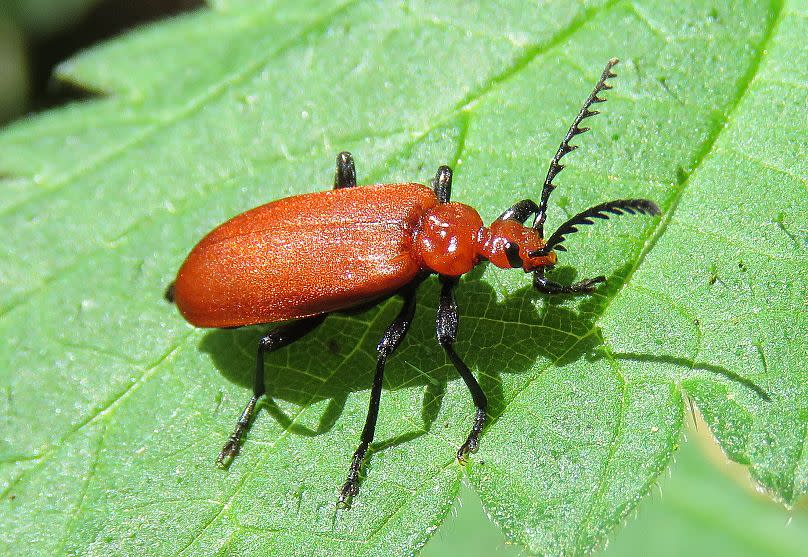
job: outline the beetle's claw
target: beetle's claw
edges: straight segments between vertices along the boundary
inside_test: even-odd
[[[238,440],[231,437],[224,446],[220,452],[216,460],[217,464],[221,466],[225,466],[226,461],[230,461],[238,454],[240,449]]]
[[[358,493],[358,484],[352,480],[348,480],[343,486],[340,493],[337,504],[337,508],[342,509],[350,509],[352,500]]]
[[[457,458],[458,462],[462,465],[466,464],[468,460],[468,455],[471,454],[476,453],[479,447],[477,436],[473,435],[469,435],[469,436],[465,443],[458,449],[457,454]]]

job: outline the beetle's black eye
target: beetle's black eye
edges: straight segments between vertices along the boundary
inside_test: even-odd
[[[519,254],[519,246],[515,243],[509,242],[505,249],[505,254],[507,258],[509,265],[513,268],[521,268],[523,265],[523,261]]]

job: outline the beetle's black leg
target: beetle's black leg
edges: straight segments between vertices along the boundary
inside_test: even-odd
[[[353,456],[346,482],[341,489],[338,501],[338,506],[344,508],[349,507],[351,499],[358,493],[359,477],[359,472],[369,446],[373,440],[378,416],[385,364],[404,338],[411,325],[415,310],[415,289],[416,283],[403,291],[404,304],[395,320],[389,325],[377,347],[377,364],[371,392],[368,412],[359,445]]]
[[[355,166],[352,155],[348,151],[342,152],[337,156],[334,184],[334,189],[349,188],[357,186],[357,182]]]
[[[539,206],[532,200],[526,199],[516,203],[500,215],[497,220],[503,220],[512,219],[524,224],[531,215],[536,215],[539,211]]]
[[[437,170],[436,175],[433,181],[433,188],[438,200],[442,203],[450,202],[452,182],[452,170],[447,166],[443,165]]]
[[[304,336],[324,321],[326,315],[319,315],[294,322],[278,327],[260,339],[257,354],[254,381],[253,394],[240,416],[233,432],[217,457],[217,463],[223,464],[225,459],[236,456],[239,451],[241,438],[251,422],[258,399],[265,393],[264,366],[264,354],[288,345]]]
[[[544,276],[544,268],[540,268],[534,271],[533,287],[546,294],[567,294],[590,293],[594,291],[595,285],[606,281],[605,276],[600,276],[575,283],[571,285],[562,285],[549,280]]]
[[[478,438],[483,428],[486,419],[487,399],[482,389],[469,369],[457,354],[453,347],[457,335],[458,319],[458,311],[456,302],[452,291],[457,284],[458,278],[441,276],[442,287],[436,322],[436,332],[438,340],[469,389],[476,408],[476,412],[472,428],[466,440],[457,452],[458,462],[465,463],[468,454],[476,452],[478,448]]]

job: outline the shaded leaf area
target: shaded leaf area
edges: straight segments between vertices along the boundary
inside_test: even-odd
[[[0,136],[0,166],[5,174],[0,223],[9,243],[0,255],[0,330],[2,337],[1,544],[10,554],[173,554],[398,555],[418,549],[444,517],[465,473],[507,536],[539,554],[582,554],[601,543],[665,468],[681,432],[684,392],[696,401],[728,454],[750,465],[759,482],[789,503],[806,490],[804,347],[796,337],[805,327],[805,128],[792,111],[806,102],[805,55],[798,47],[807,22],[802,5],[754,2],[730,9],[722,4],[649,2],[517,3],[473,9],[435,3],[298,2],[293,5],[219,1],[211,9],[145,28],[65,63],[59,75],[109,97],[44,114],[16,125]],[[545,165],[607,58],[623,58],[609,102],[557,181],[548,230],[585,207],[613,198],[649,197],[667,211],[663,220],[624,217],[575,234],[554,277],[559,282],[605,273],[610,282],[589,298],[544,300],[518,274],[483,268],[466,276],[457,295],[463,317],[458,346],[491,399],[493,418],[466,472],[453,459],[472,422],[470,397],[434,340],[437,282],[423,285],[413,331],[389,365],[377,435],[356,506],[349,512],[336,512],[334,502],[363,423],[378,337],[400,306],[396,300],[356,315],[331,317],[316,333],[271,357],[266,373],[275,401],[264,405],[239,457],[226,472],[212,462],[247,397],[259,328],[204,332],[189,327],[162,299],[162,291],[194,242],[216,223],[269,199],[329,187],[336,152],[353,151],[361,182],[429,179],[441,162],[456,167],[454,199],[475,204],[487,221],[518,199],[537,196]]]

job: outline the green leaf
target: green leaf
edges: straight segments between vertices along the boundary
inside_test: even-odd
[[[804,554],[808,536],[808,513],[805,508],[788,511],[776,504],[759,496],[754,496],[743,486],[726,475],[729,471],[726,463],[714,458],[708,460],[695,443],[690,442],[683,445],[672,467],[672,476],[661,480],[659,490],[640,505],[637,520],[629,523],[602,554],[606,557],[621,557],[654,555],[661,557],[688,555],[695,557],[710,557],[716,555],[732,555],[738,557],[798,557]]]
[[[699,447],[702,443],[687,442],[682,444],[671,467],[671,477],[661,477],[659,484],[638,508],[637,516],[610,540],[608,548],[595,554],[607,557],[644,557],[651,555],[662,557],[732,555],[738,557],[801,557],[808,539],[808,508],[787,510],[762,496],[751,496],[747,479],[742,486],[727,475],[738,473],[747,477],[745,470],[730,469],[722,455],[706,455]],[[440,557],[451,554],[461,554],[467,557],[497,557],[525,555],[518,546],[505,546],[501,532],[485,517],[479,498],[466,486],[453,511],[421,553],[422,557]],[[690,429],[687,437],[701,434]]]
[[[808,489],[806,345],[806,129],[803,109],[807,102],[806,3],[605,2],[502,5],[476,8],[435,3],[283,2],[221,1],[208,10],[154,25],[90,51],[62,66],[60,76],[108,96],[30,118],[0,134],[0,168],[5,174],[0,219],[7,246],[0,254],[0,368],[2,403],[0,547],[10,554],[143,554],[404,555],[422,545],[447,513],[464,473],[508,538],[543,554],[585,554],[631,511],[666,467],[680,438],[685,394],[696,402],[723,448],[775,496],[790,504]],[[234,465],[224,472],[213,461],[249,394],[256,342],[263,329],[195,331],[161,297],[188,249],[210,228],[242,210],[282,196],[328,188],[337,151],[353,151],[361,182],[428,180],[442,162],[455,166],[454,200],[472,203],[488,221],[517,199],[536,197],[550,156],[610,55],[623,58],[607,104],[557,179],[548,227],[595,203],[614,198],[647,197],[661,203],[665,217],[614,219],[572,236],[554,277],[562,281],[605,273],[610,282],[593,297],[548,300],[533,292],[525,275],[486,268],[465,276],[458,293],[462,319],[457,347],[489,395],[493,417],[469,466],[461,468],[453,455],[472,423],[471,397],[433,338],[437,283],[430,279],[421,289],[415,325],[388,367],[377,436],[354,509],[337,512],[334,503],[364,421],[377,341],[400,305],[396,300],[357,315],[332,317],[314,334],[268,359],[267,378],[276,402],[263,406]]]

